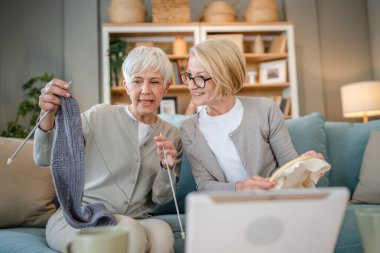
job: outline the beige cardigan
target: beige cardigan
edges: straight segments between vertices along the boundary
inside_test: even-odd
[[[154,209],[156,204],[164,203],[172,199],[169,177],[167,171],[160,167],[160,161],[156,151],[156,146],[153,138],[161,133],[173,142],[178,152],[175,169],[170,171],[174,182],[181,163],[182,147],[178,129],[158,118],[157,122],[151,126],[151,133],[146,143],[139,147],[138,136],[138,122],[130,117],[122,106],[99,104],[82,114],[82,124],[85,141],[85,167],[86,173],[83,202],[87,204],[94,203],[103,203],[110,212],[117,214],[123,214],[135,218],[147,217]],[[41,166],[49,166],[51,150],[54,137],[54,131],[46,133],[39,129],[35,132],[34,157],[37,164]]]

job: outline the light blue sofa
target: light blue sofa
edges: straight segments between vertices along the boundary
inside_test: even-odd
[[[369,134],[372,129],[380,130],[380,120],[362,123],[326,122],[318,112],[295,119],[286,121],[294,146],[299,154],[311,149],[321,152],[332,165],[332,171],[319,182],[319,187],[328,186],[345,186],[353,193],[358,182],[361,163],[363,157],[363,153],[367,143]],[[45,232],[44,228],[26,228],[19,227],[15,228],[0,229],[0,253],[50,253],[55,252],[48,248],[45,239]],[[354,253],[363,252],[354,214],[356,208],[368,206],[369,205],[359,205],[349,204],[347,208],[336,246],[335,253]],[[181,214],[182,223],[186,229],[184,209],[185,211],[185,198],[188,193],[195,190],[195,182],[190,169],[187,159],[186,154],[184,154],[177,192],[176,193]],[[175,238],[175,253],[184,252],[184,240],[181,239],[180,230],[175,212],[173,201],[158,207],[155,213],[156,217],[167,221],[171,226],[173,230]],[[174,125],[179,126],[180,122],[187,116],[181,115],[161,115],[161,118],[170,122]]]

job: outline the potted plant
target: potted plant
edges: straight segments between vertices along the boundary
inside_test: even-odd
[[[127,46],[127,42],[125,40],[119,39],[114,39],[110,41],[109,55],[110,63],[110,85],[113,86],[119,86],[120,79],[119,77],[121,73],[121,68],[124,60],[127,54],[126,50]]]
[[[34,77],[29,80],[21,86],[24,93],[24,98],[19,105],[18,108],[15,120],[6,123],[6,129],[1,134],[1,136],[8,137],[21,138],[25,138],[35,125],[40,112],[40,109],[38,104],[38,100],[41,90],[46,83],[53,79],[54,76],[51,74],[45,73],[40,76]]]

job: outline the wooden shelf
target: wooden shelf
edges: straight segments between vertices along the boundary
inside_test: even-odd
[[[264,89],[262,90],[273,89],[278,89],[280,90],[285,89],[289,87],[289,83],[287,82],[283,83],[281,83],[267,84],[255,83],[257,84],[251,84],[245,83],[242,88],[242,90],[257,90]]]
[[[108,53],[111,38],[120,38],[130,43],[132,49],[136,43],[148,42],[163,49],[167,54],[174,67],[181,70],[173,73],[186,71],[186,63],[189,58],[189,54],[177,55],[172,54],[172,44],[177,35],[183,35],[187,43],[189,48],[201,42],[207,40],[208,35],[229,34],[236,34],[243,35],[243,45],[244,55],[247,66],[247,71],[256,71],[256,80],[260,80],[260,63],[281,60],[286,61],[286,82],[281,83],[267,84],[258,83],[254,84],[245,83],[237,95],[245,96],[286,97],[291,99],[291,117],[295,118],[299,117],[299,107],[295,55],[295,47],[293,26],[291,22],[279,22],[257,23],[247,22],[213,23],[192,22],[190,23],[173,23],[169,24],[155,23],[139,23],[135,24],[127,23],[120,24],[112,23],[102,23],[102,87],[101,94],[103,103],[109,103],[113,104],[122,103],[129,103],[129,97],[123,86],[110,87],[110,74],[109,57]],[[191,95],[186,85],[171,85],[166,96],[169,97],[176,97],[177,105],[179,113],[184,113],[191,99]],[[269,53],[270,44],[279,36],[286,36],[286,47],[285,51],[278,51],[284,53]],[[253,43],[257,35],[261,35],[265,44],[265,53],[258,54],[253,52]],[[174,80],[180,81],[180,77],[174,76]]]
[[[188,90],[188,87],[186,85],[180,84],[182,85],[171,85],[169,89],[169,90],[178,91],[184,91]]]
[[[274,60],[285,59],[289,56],[288,55],[287,53],[264,53],[260,54],[250,53],[245,53],[244,55],[247,60],[251,60],[259,62],[269,61]],[[188,54],[184,55],[177,55],[169,54],[168,56],[170,60],[186,59],[190,58]]]
[[[170,60],[175,60],[184,59],[188,59],[189,57],[189,55],[188,54],[184,55],[177,55],[169,54],[168,56]]]
[[[275,89],[279,89],[279,90],[288,88],[289,87],[289,83],[285,82],[287,83],[264,84],[260,84],[260,83],[255,84],[251,84],[245,83],[242,88],[242,90],[260,90]],[[123,86],[117,86],[116,87],[112,87],[111,90],[112,94],[119,95],[126,95],[126,92]],[[169,89],[170,90],[174,92],[175,91],[187,91],[188,87],[185,85],[171,85]]]
[[[126,96],[126,89],[125,91],[124,87],[120,86],[116,86],[111,88],[111,93],[117,95],[121,95],[125,94]]]
[[[246,53],[244,54],[246,59],[249,60],[260,62],[269,61],[274,60],[285,59],[289,56],[288,55],[287,53],[264,53],[260,54],[250,53]]]
[[[116,86],[111,88],[111,93],[115,95],[127,95],[127,94],[123,86]],[[188,89],[186,85],[171,85],[169,89],[169,90],[174,91],[187,91]]]

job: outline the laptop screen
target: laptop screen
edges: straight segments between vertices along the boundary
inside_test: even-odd
[[[216,253],[273,252],[301,252],[316,253],[333,252],[349,196],[348,190],[344,188],[320,188],[315,189],[281,190],[233,193],[229,192],[207,193],[198,192],[189,194],[186,200],[186,253]]]

